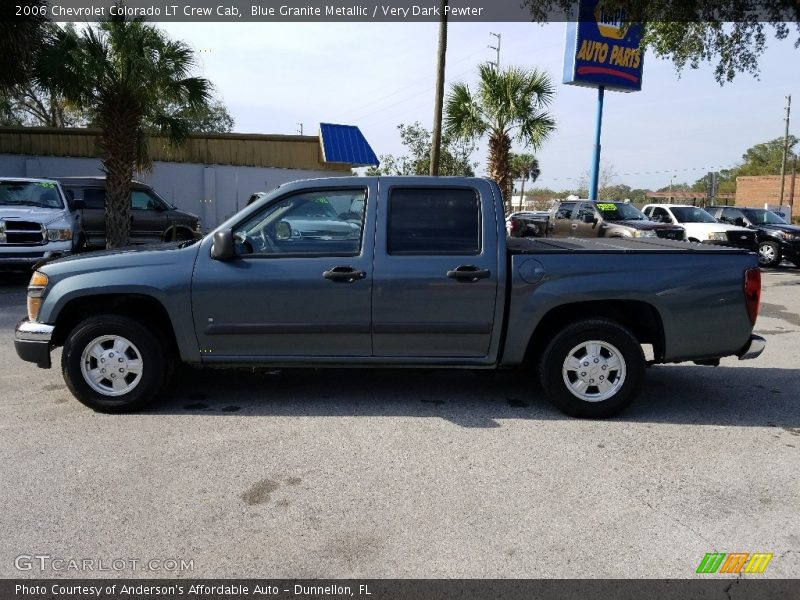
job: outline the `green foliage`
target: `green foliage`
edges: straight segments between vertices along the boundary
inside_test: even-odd
[[[197,107],[191,107],[172,104],[164,108],[164,112],[172,116],[186,121],[190,133],[230,133],[233,129],[235,122],[224,103],[216,99]]]
[[[780,175],[783,160],[784,144],[784,139],[780,137],[751,147],[742,156],[743,163],[736,168],[736,176]],[[794,148],[798,142],[798,137],[790,135],[788,139],[788,160],[790,161]]]
[[[512,176],[510,160],[511,140],[515,139],[524,147],[537,151],[555,129],[555,121],[547,109],[555,96],[555,87],[550,77],[543,71],[511,66],[501,70],[484,64],[479,67],[479,81],[474,93],[466,83],[459,82],[452,85],[444,106],[444,128],[446,133],[456,139],[474,141],[484,136],[488,136],[489,152],[487,163],[488,175],[497,182],[506,199],[510,197],[512,186]]]
[[[106,219],[107,245],[110,249],[128,244],[130,225],[130,182],[135,170],[149,169],[151,165],[147,134],[153,129],[174,144],[183,143],[191,129],[190,121],[181,110],[198,111],[208,104],[211,85],[206,79],[190,75],[196,64],[194,52],[183,42],[170,40],[161,30],[141,19],[128,20],[122,17],[112,17],[107,21],[87,25],[79,34],[75,29],[55,27],[46,31],[45,40],[33,70],[33,84],[39,88],[50,91],[86,113],[93,125],[101,128],[100,144],[103,169],[106,174],[107,206]],[[170,106],[180,107],[176,113],[165,109]]]
[[[365,175],[427,175],[430,171],[430,155],[432,143],[432,133],[423,127],[418,121],[410,125],[401,124],[397,127],[400,132],[401,141],[408,153],[400,156],[384,155],[380,156],[381,166],[368,168]],[[456,140],[445,134],[442,139],[439,171],[441,176],[474,176],[478,162],[471,162],[471,156],[475,149],[475,145],[467,140]]]
[[[45,17],[37,15],[21,19],[16,16],[17,6],[29,9],[47,6],[45,0],[17,0],[13,2],[0,2],[0,57],[2,57],[2,68],[0,68],[0,92],[6,92],[17,86],[25,85],[29,78],[41,46],[44,32]]]
[[[537,180],[541,173],[540,167],[537,158],[533,155],[525,153],[518,154],[513,152],[510,156],[511,173],[513,178],[525,181],[529,180],[534,183]]]
[[[783,158],[784,139],[780,137],[763,143],[757,144],[747,149],[742,156],[742,163],[731,169],[720,170],[717,179],[717,193],[736,193],[736,178],[740,176],[759,176],[780,175]],[[704,192],[708,191],[707,175],[704,175],[691,186],[691,191]],[[790,135],[788,141],[787,166],[791,160],[794,148],[800,141],[797,137]]]
[[[727,0],[723,2],[710,2],[701,0],[606,0],[606,10],[612,12],[622,8],[630,22],[644,23],[642,46],[657,56],[671,60],[679,72],[687,66],[695,70],[704,62],[714,64],[714,77],[720,85],[733,80],[738,73],[759,74],[759,61],[765,50],[769,33],[779,40],[787,38],[794,29],[796,35],[795,48],[800,47],[800,8],[795,0]],[[570,13],[573,6],[572,0],[522,0],[522,4],[530,10],[533,20],[541,22],[551,21]]]

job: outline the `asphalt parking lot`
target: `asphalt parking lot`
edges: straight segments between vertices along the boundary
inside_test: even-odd
[[[0,501],[0,577],[232,577],[254,575],[278,578],[515,578],[550,577],[691,578],[706,552],[766,552],[774,555],[762,577],[800,578],[800,268],[765,270],[762,309],[755,329],[769,340],[764,354],[753,362],[725,358],[719,368],[679,365],[651,367],[642,395],[626,413],[609,421],[578,421],[560,415],[524,373],[475,373],[424,371],[288,371],[265,374],[205,370],[186,373],[172,394],[143,414],[116,416],[95,414],[70,396],[57,369],[41,370],[18,359],[13,348],[13,325],[25,314],[25,277],[3,277],[0,289],[0,445],[2,471]],[[124,569],[99,572],[54,569],[51,558],[132,561]],[[43,571],[40,562],[17,557],[50,556]],[[186,569],[174,568],[169,560],[183,561]]]

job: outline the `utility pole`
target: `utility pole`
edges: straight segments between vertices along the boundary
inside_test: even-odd
[[[497,37],[497,46],[488,45],[487,47],[496,51],[496,61],[489,63],[494,65],[495,69],[499,71],[500,65],[500,58],[501,38],[501,34],[499,33],[490,32],[490,35]]]
[[[791,224],[793,220],[795,188],[795,184],[797,173],[797,160],[798,156],[794,155],[793,159],[792,176],[789,199],[789,221]]]
[[[788,149],[789,124],[791,101],[791,95],[788,95],[786,108],[784,144],[783,155],[781,170],[780,196],[779,201],[779,206],[783,206],[785,179],[785,175],[787,159]]]
[[[437,73],[435,93],[435,104],[433,128],[430,161],[430,175],[435,176],[439,174],[439,170],[442,128],[442,118],[444,91],[445,65],[447,42],[447,12],[448,0],[441,0],[440,5],[440,13],[441,17],[440,21],[438,51],[437,62]]]
[[[299,130],[298,131],[299,135],[303,135],[303,123],[301,122],[299,122],[295,124],[299,126]]]

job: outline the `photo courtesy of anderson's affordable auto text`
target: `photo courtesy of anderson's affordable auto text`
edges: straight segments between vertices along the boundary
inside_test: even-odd
[[[0,7],[0,390],[0,599],[31,600],[477,599],[800,598],[800,176],[800,134],[791,107],[800,95],[800,13],[795,0],[645,3],[628,0],[285,0],[11,0]]]

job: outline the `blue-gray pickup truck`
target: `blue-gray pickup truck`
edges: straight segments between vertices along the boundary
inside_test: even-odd
[[[481,178],[351,177],[301,181],[281,186],[238,213],[201,240],[86,255],[52,262],[35,271],[28,289],[28,317],[16,327],[15,344],[20,358],[49,368],[51,349],[63,345],[61,366],[67,386],[80,401],[97,411],[120,412],[139,409],[158,396],[179,362],[208,367],[350,367],[525,368],[540,379],[547,395],[562,411],[577,417],[608,417],[625,407],[641,389],[647,364],[687,361],[716,365],[721,357],[755,358],[764,349],[765,340],[752,334],[761,296],[757,255],[743,250],[705,247],[656,238],[643,240],[506,238],[501,192],[494,182]]]

